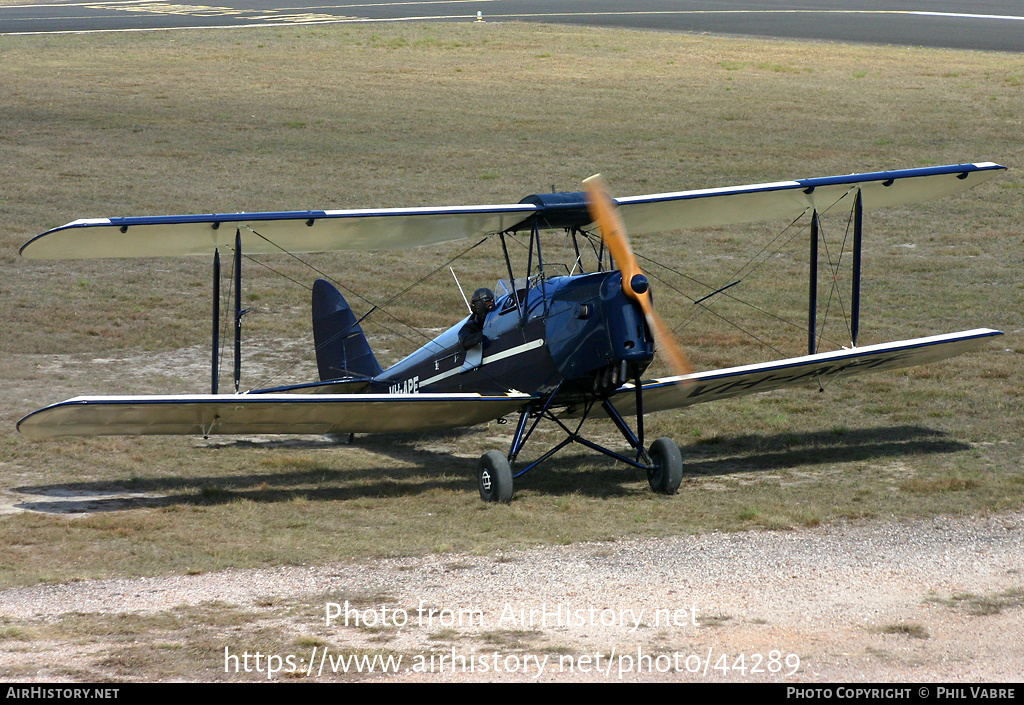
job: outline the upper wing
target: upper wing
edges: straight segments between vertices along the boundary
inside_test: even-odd
[[[458,393],[389,395],[383,394],[268,394],[208,395],[87,396],[73,398],[33,412],[19,422],[18,430],[33,439],[61,436],[128,435],[296,434],[357,433],[378,433],[434,430],[469,426],[495,419],[518,410],[533,398],[528,395],[515,394],[491,396]]]
[[[984,162],[819,178],[631,197],[617,199],[626,228],[632,234],[688,227],[698,227],[750,222],[780,218],[795,219],[812,208],[820,212],[849,210],[858,189],[861,193],[863,208],[874,208],[920,202],[954,194],[968,189],[995,176],[1007,168],[991,162]]]
[[[216,249],[233,250],[236,231],[242,236],[241,249],[248,254],[358,250],[405,249],[505,231],[533,215],[538,207],[528,204],[437,208],[410,208],[276,212],[84,219],[42,233],[21,247],[22,256],[35,259],[141,257],[211,254]]]
[[[1003,334],[990,328],[967,331],[829,352],[771,362],[653,380],[642,383],[644,412],[686,407],[690,405],[789,387],[803,386],[828,380],[870,372],[902,368],[942,360],[979,347],[991,338]],[[619,389],[612,400],[622,414],[635,413],[635,387],[628,383]]]
[[[497,233],[523,226],[536,214],[542,227],[588,226],[590,220],[582,194],[562,194],[567,197],[548,202],[533,196],[518,204],[430,208],[404,208],[365,210],[340,210],[107,218],[78,220],[39,235],[20,248],[23,256],[37,259],[131,257],[212,254],[216,248],[233,249],[236,229],[242,235],[242,251],[251,254],[353,250],[402,249]],[[812,207],[821,212],[845,207],[859,188],[866,208],[919,202],[963,191],[1006,169],[998,164],[984,162],[688,191],[621,198],[617,200],[627,230],[633,233],[784,218],[795,219]]]

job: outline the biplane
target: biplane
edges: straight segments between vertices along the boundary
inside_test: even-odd
[[[20,249],[25,258],[104,258],[203,255],[213,258],[213,335],[210,394],[111,396],[78,396],[24,416],[17,428],[27,437],[121,434],[319,434],[398,433],[464,427],[518,416],[508,450],[489,450],[480,459],[476,480],[484,501],[510,502],[515,480],[574,442],[645,472],[652,490],[672,495],[680,485],[683,469],[682,453],[670,438],[658,438],[648,447],[643,422],[647,413],[837,378],[934,362],[980,347],[1001,331],[977,329],[859,347],[858,340],[863,209],[909,204],[961,192],[1000,174],[1006,167],[984,162],[613,198],[597,177],[586,180],[583,192],[534,194],[515,204],[450,207],[243,213],[78,220],[36,236]],[[382,369],[351,306],[334,285],[320,278],[312,288],[312,321],[319,381],[240,392],[241,255],[414,248],[474,237],[491,237],[500,244],[508,274],[486,305],[389,368]],[[806,216],[809,223],[811,255],[806,356],[694,373],[674,336],[653,308],[650,284],[626,235]],[[850,347],[819,353],[815,340],[817,230],[819,213],[848,209],[854,227]],[[218,393],[221,252],[234,254],[235,390]],[[545,269],[540,232],[563,231],[578,256],[567,271]],[[565,437],[530,462],[519,463],[519,455],[541,422],[560,428]],[[626,442],[618,451],[583,434],[584,421],[608,418]],[[507,239],[530,238],[526,268],[515,276]],[[674,375],[652,379],[644,377],[656,353],[665,357]],[[597,265],[583,272],[579,245],[584,239],[598,254]],[[459,332],[476,316],[479,336],[467,347]]]

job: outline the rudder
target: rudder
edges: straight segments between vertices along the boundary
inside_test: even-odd
[[[312,298],[312,322],[318,370],[321,382],[348,377],[374,377],[382,372],[382,368],[376,360],[355,315],[340,292],[331,283],[318,278],[313,285]]]

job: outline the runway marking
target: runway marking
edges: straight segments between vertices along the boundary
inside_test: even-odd
[[[205,29],[230,29],[315,24],[354,23],[376,23],[449,20],[476,20],[476,13],[465,15],[425,15],[375,19],[322,13],[295,13],[296,9],[351,9],[359,7],[385,7],[399,5],[455,4],[497,2],[501,0],[427,0],[396,3],[371,3],[343,5],[326,5],[264,10],[236,10],[232,8],[181,5],[133,0],[114,0],[110,2],[96,2],[63,4],[59,7],[80,6],[89,8],[149,12],[156,14],[179,14],[195,16],[217,16],[238,15],[242,20],[254,19],[263,21],[236,24],[147,28],[131,28],[14,32],[3,32],[0,36],[163,31]],[[1008,21],[1024,21],[1024,16],[897,10],[805,10],[689,10],[520,13],[514,14],[485,14],[484,19],[560,18],[575,17],[697,15],[758,15],[801,14],[838,15],[897,15],[944,18]],[[40,4],[9,7],[54,7],[59,5]],[[160,8],[180,8],[182,11],[160,10]],[[197,12],[186,12],[183,8],[195,8]]]
[[[567,12],[523,13],[498,15],[494,14],[484,17],[499,18],[578,17],[601,16],[664,15],[697,15],[792,14],[851,15],[901,15],[980,19],[1024,21],[1024,16],[975,14],[923,11],[895,10],[825,10],[792,10],[679,10],[657,11],[631,11]]]
[[[225,16],[242,14],[244,11],[228,7],[220,7],[174,4],[159,2],[135,2],[118,5],[112,8],[121,11],[196,16]],[[84,6],[91,9],[108,9],[98,3]]]
[[[1018,21],[1024,20],[1024,17],[1007,15],[985,15],[979,14],[957,13],[918,11],[912,11],[907,14],[911,14],[925,16],[933,16],[977,19],[992,19]]]
[[[478,5],[482,3],[502,2],[504,0],[410,0],[405,2],[387,2],[332,5],[307,6],[301,9],[317,9],[340,8],[347,9],[373,7],[388,7],[412,5],[455,4],[463,4],[470,3],[474,5]]]
[[[253,10],[241,10],[229,7],[176,4],[145,0],[125,3],[119,3],[111,9],[132,12],[144,12],[153,14],[176,15],[199,17],[244,16],[248,20],[263,20],[280,23],[301,24],[316,24],[357,18],[320,13],[308,13],[285,12],[281,10],[263,10],[267,14],[247,15]],[[105,4],[90,4],[84,6],[95,9],[106,9]]]
[[[301,9],[343,9],[363,7],[386,7],[412,5],[457,4],[471,3],[475,4],[499,2],[503,0],[412,0],[405,2],[393,2],[350,4],[341,5],[333,4],[329,5],[281,8],[290,12]],[[97,2],[55,3],[46,3],[0,6],[0,10],[8,7],[21,9],[39,7],[43,8],[50,7],[109,7],[117,9],[113,6],[138,4],[140,0],[101,0]],[[260,10],[249,9],[247,10],[238,10],[238,12],[256,12]]]

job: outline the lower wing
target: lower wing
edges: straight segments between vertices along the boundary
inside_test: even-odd
[[[30,438],[62,436],[121,435],[299,434],[404,432],[447,429],[475,425],[518,411],[535,398],[529,395],[429,394],[304,394],[270,393],[233,395],[80,396],[33,412],[18,423],[19,432]],[[644,412],[679,408],[702,403],[876,371],[903,368],[948,358],[979,347],[1002,332],[989,329],[974,330],[829,352],[777,361],[653,380],[643,383]],[[635,387],[627,383],[611,397],[620,413],[635,413]],[[571,407],[563,415],[574,416]]]
[[[949,358],[979,347],[1002,332],[989,329],[976,329],[967,331],[835,351],[764,363],[653,380],[642,383],[644,412],[680,408],[695,404],[797,386],[865,373],[914,366]],[[612,400],[621,413],[635,413],[635,386],[628,384],[618,389]]]
[[[519,410],[534,398],[528,395],[430,394],[269,394],[207,395],[88,396],[73,398],[33,412],[19,422],[18,429],[24,435],[33,439],[60,436],[129,435],[293,434],[362,433],[408,432],[456,428],[485,422]]]

